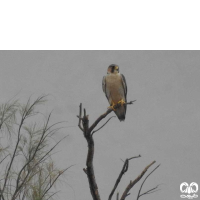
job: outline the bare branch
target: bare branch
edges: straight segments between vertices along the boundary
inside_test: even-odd
[[[96,130],[95,129],[92,133],[92,135],[96,132],[100,130],[102,128],[114,117],[115,117],[117,116],[113,116],[109,118],[101,127]]]
[[[94,141],[92,136],[90,136],[87,138],[88,146],[88,154],[86,164],[87,168],[86,170],[89,183],[90,187],[90,190],[94,200],[100,200],[100,198],[97,185],[94,172],[93,164],[94,148]]]
[[[100,196],[98,190],[98,188],[95,177],[93,164],[94,150],[94,145],[93,134],[105,126],[112,117],[108,119],[106,123],[104,123],[101,127],[94,131],[93,132],[94,129],[102,119],[106,117],[107,115],[113,111],[113,109],[109,108],[106,112],[99,117],[97,119],[89,128],[89,118],[87,114],[86,116],[86,109],[84,109],[84,115],[82,118],[82,104],[80,104],[79,109],[79,116],[77,116],[79,119],[78,127],[80,128],[83,133],[83,134],[87,141],[88,145],[88,151],[86,164],[87,168],[83,170],[86,174],[87,175],[90,188],[90,191],[93,198],[93,200],[100,200]],[[114,107],[114,109],[115,109],[122,105],[120,104],[116,104]],[[131,102],[127,102],[126,104],[133,104],[134,101],[129,101]],[[81,120],[82,122],[82,128],[81,125]],[[128,161],[127,159],[127,165],[128,163],[129,159]]]
[[[141,155],[137,155],[139,156],[132,157],[127,160],[130,160],[141,157]]]
[[[89,132],[92,132],[94,128],[98,125],[98,123],[110,113],[114,110],[112,108],[109,108],[106,112],[98,117],[97,120],[93,123],[89,129]],[[128,105],[133,104],[136,100],[132,101],[125,103]],[[116,104],[114,107],[114,109],[115,109],[121,106],[121,104]]]
[[[80,103],[79,110],[79,117],[78,115],[79,121],[78,126],[83,132],[83,128],[81,126],[82,112],[82,103]]]
[[[90,188],[90,191],[92,196],[94,200],[100,200],[100,198],[96,181],[94,171],[93,165],[94,147],[94,141],[91,132],[90,133],[88,126],[89,128],[89,120],[87,114],[86,116],[86,111],[84,108],[84,114],[83,119],[81,115],[82,111],[79,112],[79,128],[83,131],[84,138],[85,137],[88,144],[88,153],[86,163],[87,168],[85,169],[84,170],[87,176]],[[82,109],[82,104],[80,104],[80,109]],[[80,124],[81,123],[80,121],[82,121],[82,123],[83,129]]]
[[[146,167],[145,168],[142,172],[134,181],[130,181],[130,182],[126,188],[120,199],[120,200],[124,200],[127,196],[129,193],[129,192],[134,185],[141,179],[148,169],[150,167],[156,162],[154,161],[151,163]]]
[[[140,194],[143,186],[148,177],[160,166],[160,164],[152,170],[146,177],[142,183],[141,185],[137,196],[137,200],[141,197],[140,196],[144,195],[145,194],[151,194],[149,192],[153,193],[150,191],[153,191],[157,189],[158,187],[158,185],[155,187],[151,189],[146,192],[145,192],[142,194]]]
[[[129,160],[136,158],[142,157],[140,156],[142,155],[137,155],[139,156],[132,157],[128,159],[125,160],[124,164],[120,173],[117,179],[113,189],[112,190],[109,196],[108,200],[111,200],[114,193],[117,187],[120,182],[123,175],[127,172],[129,164]]]
[[[119,191],[116,196],[116,200],[119,200]]]
[[[157,185],[157,186],[141,194],[141,193],[139,197],[141,197],[142,195],[149,194],[159,191],[160,189],[157,189],[159,185]],[[157,190],[156,189],[157,189]]]

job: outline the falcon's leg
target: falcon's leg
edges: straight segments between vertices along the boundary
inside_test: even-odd
[[[123,104],[127,103],[122,99],[116,104],[121,104],[122,107],[123,105]]]
[[[115,104],[116,105],[113,101],[111,105],[111,106],[108,107],[108,109],[113,109],[111,110],[116,111],[116,109],[114,109]]]

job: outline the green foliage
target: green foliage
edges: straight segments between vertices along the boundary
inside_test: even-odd
[[[42,200],[53,199],[54,195],[57,193],[53,187],[68,168],[61,170],[56,167],[51,157],[51,155],[56,146],[60,143],[63,138],[52,145],[50,145],[50,139],[54,137],[54,134],[58,132],[62,127],[58,127],[60,122],[50,125],[51,112],[46,119],[43,115],[44,124],[39,126],[37,122],[32,123],[41,116],[37,109],[38,105],[46,103],[46,96],[42,96],[31,102],[30,97],[25,105],[18,104],[18,101],[8,102],[0,106],[0,149],[0,200]],[[7,133],[13,137],[8,138],[6,137]],[[4,147],[2,144],[8,144]]]
[[[15,124],[16,120],[16,113],[19,107],[18,101],[16,100],[14,101],[9,101],[1,105],[0,106],[0,129],[2,133],[5,132],[6,132],[10,133],[14,124]]]

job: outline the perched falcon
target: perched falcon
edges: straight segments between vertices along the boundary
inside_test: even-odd
[[[113,64],[109,66],[107,71],[107,75],[103,77],[102,85],[103,89],[104,92],[110,104],[110,108],[112,108],[120,121],[124,121],[125,120],[126,110],[126,104],[125,104],[127,100],[127,88],[126,81],[124,75],[120,74],[119,72],[119,68],[117,65]],[[114,110],[114,105],[119,104],[117,103],[121,103],[121,106],[115,109]]]

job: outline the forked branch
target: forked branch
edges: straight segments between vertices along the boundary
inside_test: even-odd
[[[111,117],[99,128],[95,130],[94,129],[99,123],[102,119],[103,119],[114,110],[112,108],[109,108],[106,112],[99,116],[91,126],[89,126],[89,117],[90,116],[86,115],[86,111],[84,108],[83,117],[82,114],[82,104],[80,104],[79,109],[79,116],[77,116],[79,119],[78,126],[83,133],[84,136],[88,144],[88,152],[87,156],[86,165],[87,167],[83,169],[88,178],[89,185],[90,187],[90,191],[93,198],[93,200],[100,200],[100,196],[98,191],[98,187],[96,182],[93,164],[94,150],[94,145],[93,134],[103,128],[109,121],[112,117]],[[108,200],[111,200],[112,197],[121,180],[122,176],[127,172],[130,160],[136,158],[141,157],[140,154],[139,156],[133,157],[130,158],[125,160],[123,167],[110,194]],[[152,165],[156,162],[154,161],[146,167],[142,172],[134,181],[130,181],[130,182],[126,188],[120,199],[120,200],[124,200],[130,194],[129,192],[134,185],[141,179],[148,169]],[[142,194],[138,194],[139,197],[145,194],[148,194],[155,191],[154,190],[158,188],[156,187]],[[116,109],[122,105],[117,103],[114,107],[114,109]],[[133,104],[136,100],[125,103],[128,105],[129,104]],[[119,200],[119,193],[117,193],[117,195],[116,199]]]
[[[147,166],[145,168],[142,172],[135,180],[131,181],[130,182],[126,188],[120,199],[121,200],[125,200],[125,199],[130,193],[129,192],[134,185],[140,180],[147,171],[156,161],[154,161]]]
[[[79,123],[78,125],[80,129],[81,129],[86,140],[88,144],[88,152],[86,164],[87,168],[85,169],[83,169],[86,174],[87,175],[90,188],[90,191],[92,196],[94,200],[100,200],[100,196],[99,194],[97,185],[95,177],[93,165],[94,147],[94,141],[91,133],[89,130],[89,119],[87,115],[86,116],[86,111],[84,108],[84,114],[82,118],[82,104],[80,104],[80,109],[78,119],[79,117]],[[82,125],[81,127],[81,123],[82,121]]]
[[[116,117],[114,116],[113,116],[109,118],[101,127],[96,130],[95,129],[92,133],[92,135],[96,132],[103,128],[113,117]]]
[[[141,185],[138,193],[137,200],[143,195],[148,194],[150,194],[159,190],[158,187],[160,185],[158,185],[155,187],[141,194],[141,191],[144,184],[147,179],[160,165],[160,164],[152,170],[146,177],[144,180]]]
[[[117,187],[120,182],[123,175],[128,171],[129,161],[134,158],[138,158],[142,156],[141,155],[137,155],[139,156],[128,158],[130,159],[126,159],[123,166],[121,171],[117,179],[113,189],[112,190],[109,196],[108,200],[111,200],[114,193]]]

